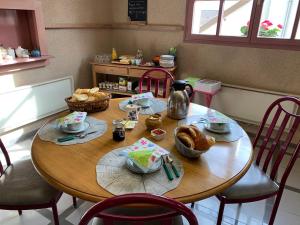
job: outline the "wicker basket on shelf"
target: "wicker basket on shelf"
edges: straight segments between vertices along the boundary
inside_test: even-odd
[[[111,96],[109,93],[106,98],[99,100],[92,101],[88,102],[79,102],[81,101],[74,102],[69,100],[73,97],[69,97],[65,99],[70,111],[78,111],[91,113],[96,112],[102,111],[106,110],[109,106],[109,103]]]

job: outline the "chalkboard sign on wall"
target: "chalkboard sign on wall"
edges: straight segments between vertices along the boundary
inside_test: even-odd
[[[147,21],[147,0],[128,0],[128,17],[130,21]]]

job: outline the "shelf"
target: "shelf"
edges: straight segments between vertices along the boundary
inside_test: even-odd
[[[48,64],[48,59],[53,58],[52,56],[40,56],[42,57],[30,58],[17,58],[14,60],[8,61],[1,63],[0,64],[0,74],[6,73],[17,72],[17,71],[29,69],[34,68],[45,66]]]
[[[131,96],[137,93],[129,92],[123,92],[119,91],[111,90],[100,89],[101,92],[104,92],[114,94],[122,95],[127,96]]]

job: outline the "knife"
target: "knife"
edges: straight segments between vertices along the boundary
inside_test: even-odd
[[[70,135],[62,137],[57,139],[58,142],[64,142],[72,140],[76,138],[78,138],[82,139],[86,137],[87,135],[92,134],[97,132],[98,131],[93,131],[91,132],[86,133],[75,135]]]

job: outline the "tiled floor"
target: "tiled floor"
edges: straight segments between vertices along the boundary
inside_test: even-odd
[[[276,219],[275,225],[300,225],[300,181],[299,177],[300,171],[300,160],[298,160],[288,180],[287,185],[288,186],[285,190]],[[272,202],[272,198],[271,200],[246,204],[243,204],[239,210],[237,205],[227,205],[224,214],[223,225],[263,225],[267,224],[269,214]],[[52,225],[52,213],[50,209],[46,209],[42,210],[32,210],[24,211],[22,216],[20,217],[16,211],[10,211],[0,210],[0,225]],[[78,199],[79,208],[75,209],[72,206],[72,198],[64,193],[58,204],[58,208],[60,216],[60,225],[66,225],[77,224],[82,214],[93,204]],[[211,225],[216,224],[216,220],[218,211],[219,203],[217,199],[213,197],[197,202],[193,210],[198,217],[200,225]],[[17,144],[8,147],[9,153],[13,161],[30,156],[29,148],[30,150],[31,139],[29,138]],[[285,158],[279,172],[282,173],[288,161]]]

